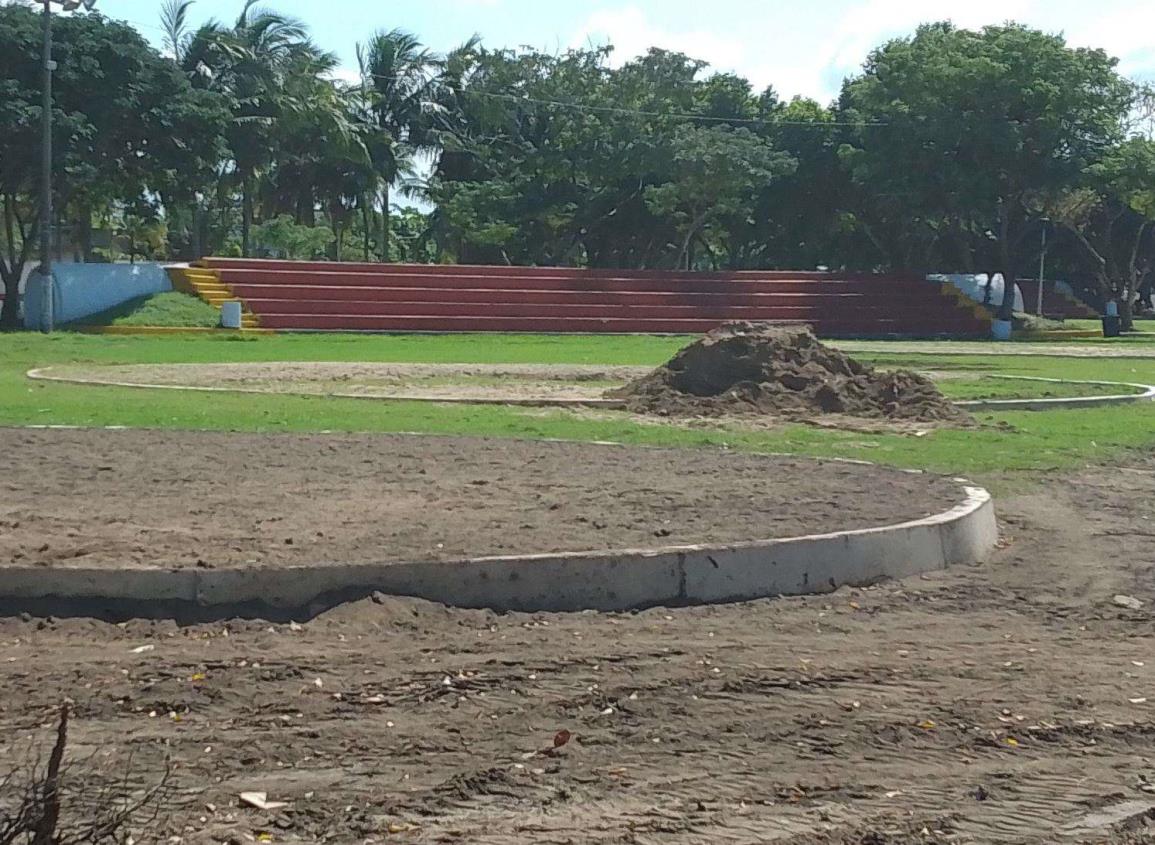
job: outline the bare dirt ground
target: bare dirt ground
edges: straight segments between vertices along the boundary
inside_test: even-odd
[[[868,466],[707,450],[636,449],[609,445],[405,436],[267,435],[135,431],[41,431],[0,429],[0,452],[8,456],[0,486],[0,574],[5,562],[51,566],[224,566],[448,560],[490,555],[662,547],[697,543],[745,541],[893,524],[945,511],[961,501],[960,485],[945,479]]]
[[[989,564],[827,596],[625,614],[501,615],[386,597],[345,606],[302,626],[240,621],[180,628],[170,623],[13,618],[0,621],[0,755],[7,764],[49,740],[55,709],[65,695],[75,702],[71,752],[80,791],[130,770],[134,787],[154,783],[171,760],[175,791],[159,822],[137,836],[137,842],[668,843],[837,843],[863,845],[929,843],[1138,843],[1154,841],[1155,725],[1155,551],[1150,503],[1155,495],[1155,458],[1136,458],[1128,466],[1049,480],[1046,490],[999,501],[1007,545]],[[236,796],[253,789],[288,805],[270,812],[240,806]],[[567,745],[545,754],[562,730],[573,733]],[[1115,603],[1118,594],[1144,603],[1136,609]]]

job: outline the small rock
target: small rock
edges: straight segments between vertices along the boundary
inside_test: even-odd
[[[1115,605],[1130,610],[1140,610],[1145,604],[1140,600],[1128,595],[1115,595],[1113,601]]]

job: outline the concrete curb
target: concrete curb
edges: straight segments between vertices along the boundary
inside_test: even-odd
[[[52,367],[27,370],[26,377],[31,380],[87,386],[116,387],[120,388],[208,393],[224,393],[269,396],[284,396],[368,400],[382,402],[414,402],[459,405],[483,405],[537,407],[582,407],[587,408],[624,409],[626,403],[622,400],[598,398],[487,398],[417,395],[374,395],[339,392],[282,392],[239,387],[222,387],[124,382],[106,379],[59,376],[51,374]]]
[[[307,618],[343,602],[364,598],[376,592],[421,598],[456,606],[515,611],[620,611],[649,606],[698,604],[815,593],[982,561],[998,543],[998,530],[991,494],[960,479],[964,500],[951,510],[920,520],[875,528],[717,546],[690,546],[471,559],[462,561],[173,570],[86,568],[0,567],[0,607],[7,612],[60,607],[98,616],[165,615],[218,618],[232,614],[282,618]]]
[[[83,334],[119,336],[156,336],[216,334],[221,335],[275,335],[277,330],[254,327],[234,329],[208,327],[99,326],[73,325],[65,327],[65,331]]]
[[[1003,375],[994,374],[986,377],[1001,379],[1075,385],[1082,384],[1123,388],[1129,387],[1143,392],[1138,393],[1098,396],[1039,399],[980,400],[960,401],[953,403],[967,411],[1029,410],[1039,411],[1119,405],[1155,401],[1155,386],[1133,383],[1126,383],[1103,381],[1080,381],[1038,377]]]
[[[228,393],[269,396],[305,396],[390,402],[414,402],[459,405],[487,405],[533,407],[581,407],[620,410],[627,404],[622,400],[597,398],[488,398],[411,395],[407,396],[369,395],[339,392],[323,393],[281,392],[239,387],[218,387],[126,382],[97,378],[84,378],[53,375],[50,367],[27,370],[26,377],[31,380],[79,385],[208,393]],[[985,377],[991,378],[1066,384],[1083,384],[1134,388],[1142,393],[1097,396],[1042,399],[973,400],[954,401],[955,405],[967,411],[1050,410],[1116,405],[1155,401],[1155,385],[1101,381],[1078,381],[1049,378],[992,374]]]

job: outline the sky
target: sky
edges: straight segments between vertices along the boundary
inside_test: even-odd
[[[1121,72],[1134,78],[1155,80],[1155,4],[1148,0],[875,0],[811,0],[805,3],[776,0],[627,0],[406,0],[271,0],[267,5],[306,21],[319,44],[339,55],[351,74],[355,61],[355,44],[379,29],[410,29],[435,51],[448,50],[478,33],[489,48],[527,46],[549,51],[609,42],[615,45],[614,61],[618,64],[654,46],[680,51],[711,63],[715,70],[740,73],[761,89],[771,84],[783,98],[801,94],[827,103],[836,97],[843,79],[859,70],[869,50],[889,38],[909,34],[921,22],[948,19],[961,26],[974,27],[1014,20],[1051,32],[1062,32],[1073,45],[1101,47],[1119,58]],[[159,0],[98,0],[98,9],[106,15],[131,22],[150,39],[159,42],[162,36],[158,23]],[[233,20],[242,0],[197,0],[190,12],[194,24],[211,17]]]

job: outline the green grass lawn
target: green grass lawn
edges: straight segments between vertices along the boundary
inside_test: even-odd
[[[1105,338],[1101,337],[1065,339],[1060,342],[1101,343],[1122,345],[1140,343],[1155,344],[1155,319],[1143,317],[1135,320],[1134,331],[1138,334],[1116,338]],[[1102,319],[1067,319],[1058,324],[1057,328],[1064,329],[1102,331]]]
[[[216,327],[220,321],[220,311],[197,297],[178,292],[167,292],[133,299],[113,308],[77,321],[82,326],[159,326],[183,328]]]
[[[1136,394],[1143,392],[1140,388],[1118,387],[1105,384],[1076,383],[1072,384],[986,377],[968,378],[952,378],[936,380],[943,394],[956,401],[1027,399],[1044,399]]]
[[[973,477],[999,490],[1014,488],[1046,473],[1114,460],[1128,449],[1155,447],[1155,404],[1064,411],[983,413],[981,430],[935,430],[924,436],[846,432],[793,424],[770,430],[640,423],[624,416],[486,406],[460,406],[277,395],[210,394],[49,384],[26,380],[27,369],[66,363],[102,364],[278,361],[352,361],[611,364],[658,365],[684,344],[687,338],[638,336],[379,336],[329,335],[114,337],[61,333],[48,337],[30,334],[0,335],[0,425],[56,424],[282,432],[287,431],[413,432],[514,437],[605,440],[648,445],[721,446],[757,451],[850,457]],[[1087,359],[988,357],[953,355],[893,355],[873,350],[858,356],[880,366],[1132,382],[1155,383],[1155,359]]]

